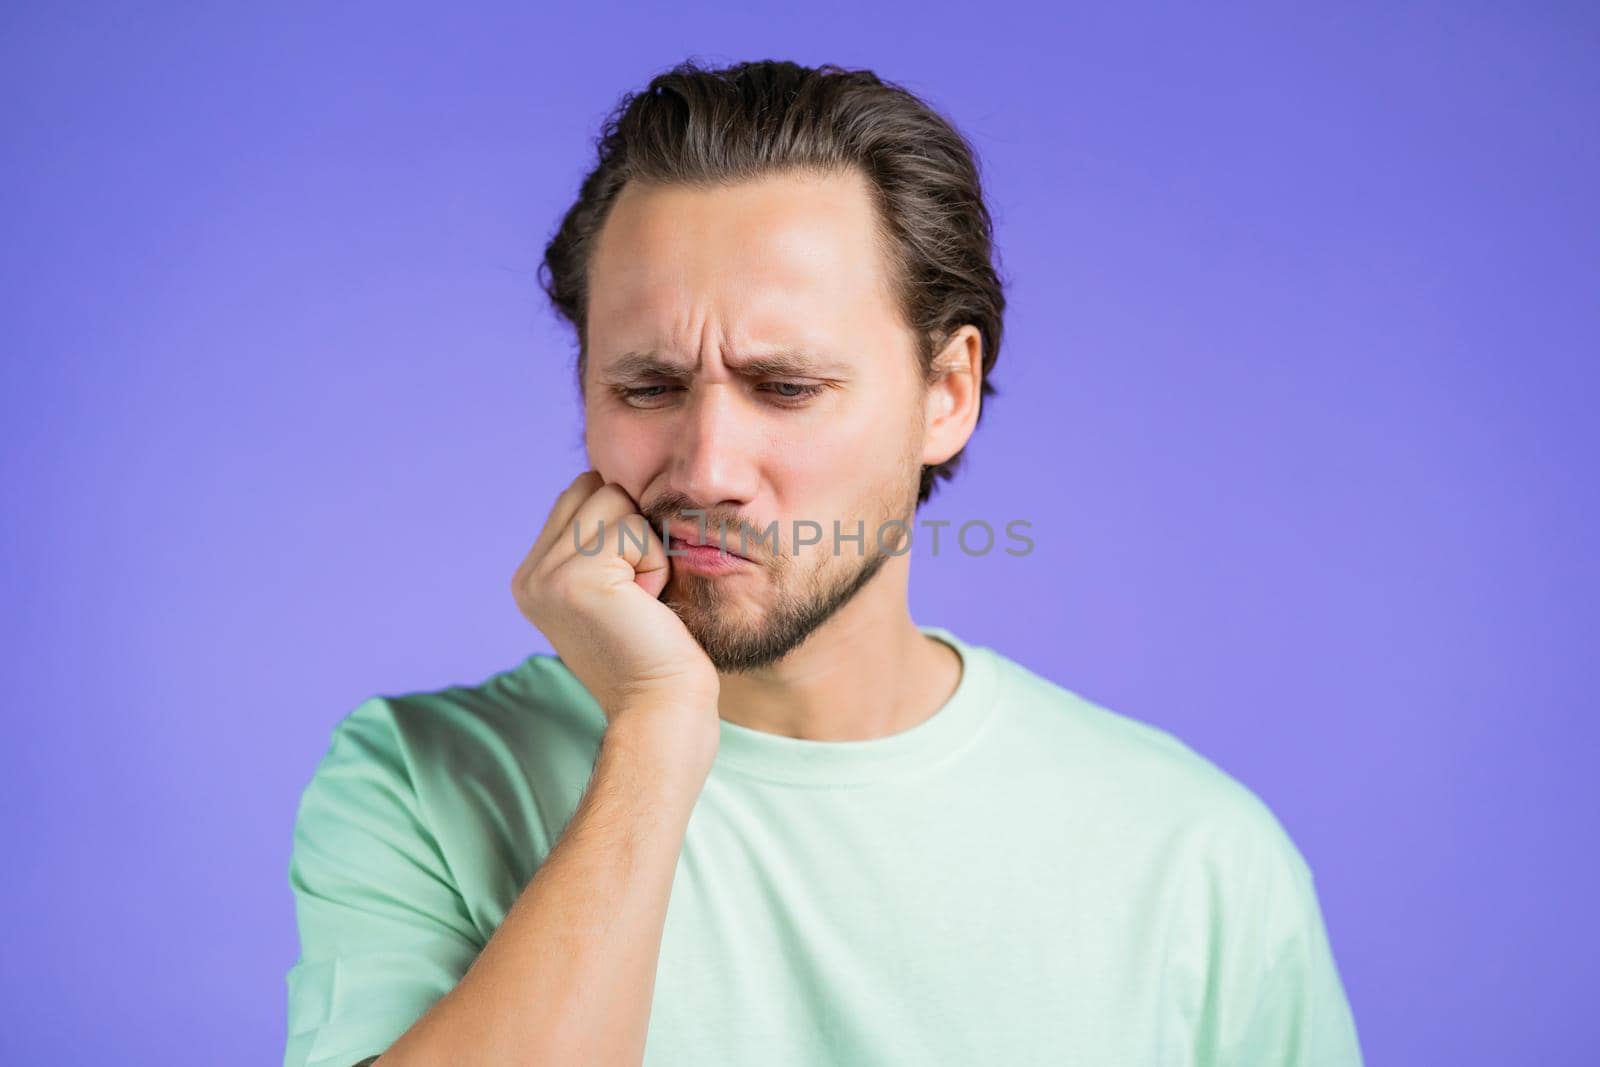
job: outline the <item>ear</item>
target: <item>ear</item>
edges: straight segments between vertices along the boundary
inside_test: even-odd
[[[955,331],[934,358],[934,372],[938,378],[926,387],[923,449],[921,460],[922,465],[936,465],[946,461],[966,445],[976,426],[981,405],[982,363],[983,350],[981,333],[974,325],[964,324]]]

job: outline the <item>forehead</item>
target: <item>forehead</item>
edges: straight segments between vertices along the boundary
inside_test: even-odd
[[[879,241],[877,216],[866,177],[852,171],[833,174],[782,174],[730,186],[625,186],[603,226],[589,265],[588,341],[595,357],[642,347],[682,350],[693,356],[710,333],[731,347],[800,344],[824,350],[873,338],[880,343],[900,328]]]

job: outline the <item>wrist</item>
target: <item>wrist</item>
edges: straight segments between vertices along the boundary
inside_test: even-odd
[[[650,775],[651,780],[673,785],[681,783],[698,791],[711,769],[720,740],[721,726],[715,707],[650,704],[630,706],[611,714],[601,745],[601,759],[611,754]]]

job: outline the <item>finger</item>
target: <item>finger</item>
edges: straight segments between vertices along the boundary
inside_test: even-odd
[[[634,500],[619,484],[607,483],[595,491],[575,512],[572,519],[572,527],[550,551],[550,565],[560,565],[568,556],[581,554],[591,558],[603,555],[624,558],[632,567],[642,559],[645,551],[637,542],[654,540]],[[621,534],[620,527],[624,520],[630,520],[632,535]]]
[[[535,546],[547,546],[567,530],[572,518],[586,500],[605,484],[604,479],[597,471],[590,469],[579,473],[553,503],[546,522],[535,541]]]
[[[517,569],[515,579],[520,580],[521,576],[546,554],[550,548],[567,528],[572,517],[584,501],[603,484],[603,477],[592,469],[580,472],[557,497],[552,506],[542,529]]]
[[[660,531],[650,528],[646,518],[641,514],[625,517],[620,521],[643,529],[643,536],[637,541],[625,535],[622,539],[625,555],[635,571],[634,581],[653,597],[658,598],[671,577],[670,561],[666,553],[666,544],[660,535]]]

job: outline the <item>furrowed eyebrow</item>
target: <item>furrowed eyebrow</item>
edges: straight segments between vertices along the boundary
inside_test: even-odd
[[[608,362],[603,372],[604,377],[611,381],[625,381],[649,378],[686,379],[691,374],[687,368],[663,359],[650,352],[630,352]]]
[[[818,358],[802,351],[792,351],[767,354],[729,361],[729,366],[741,373],[750,376],[826,376],[842,372],[845,368],[841,365]]]
[[[746,376],[758,377],[771,376],[826,376],[846,371],[844,365],[820,359],[802,350],[791,350],[728,360],[730,368]],[[665,359],[653,351],[627,352],[608,362],[603,373],[606,378],[614,381],[644,378],[660,378],[682,381],[693,376],[692,367]]]

